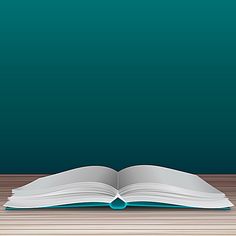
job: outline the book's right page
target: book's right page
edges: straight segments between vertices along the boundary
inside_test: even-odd
[[[170,204],[182,206],[206,208],[219,208],[230,207],[232,205],[222,192],[210,185],[206,182],[196,175],[159,166],[145,165],[127,167],[119,172],[119,192],[125,202],[157,202],[166,204]]]

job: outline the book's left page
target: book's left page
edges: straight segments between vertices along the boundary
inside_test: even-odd
[[[116,186],[117,188],[117,172],[110,168],[99,166],[90,166],[86,167],[78,168],[56,174],[40,178],[24,186],[12,190],[13,195],[8,199],[9,201],[4,205],[5,207],[22,208],[27,208],[50,207],[68,204],[72,204],[94,202],[110,203],[113,200],[117,193]]]

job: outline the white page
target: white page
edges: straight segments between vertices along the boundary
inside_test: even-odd
[[[36,190],[32,191],[18,191],[10,197],[8,198],[9,200],[19,198],[19,199],[30,198],[36,198],[50,196],[54,196],[64,194],[84,193],[88,192],[92,194],[95,193],[103,194],[105,195],[116,196],[117,192],[118,191],[114,188],[108,185],[100,183],[91,183],[85,182],[83,183],[76,183],[72,185],[64,185],[63,187],[59,186],[46,189],[41,189],[37,191]]]
[[[89,182],[93,182],[102,183],[111,186],[114,188],[118,187],[117,186],[117,172],[114,170],[110,168],[101,166],[90,166],[86,167],[83,167],[74,169],[56,174],[40,178],[22,187],[13,190],[13,193],[22,192],[22,191],[31,192],[40,192],[40,190],[44,191],[51,188],[58,189],[57,187],[60,186],[72,185],[78,183]]]
[[[207,183],[199,177],[195,175],[167,168],[157,166],[145,165],[135,166],[129,167],[124,169],[119,172],[119,189],[132,185],[142,183],[155,183],[159,186],[165,186],[166,189],[172,189],[176,191],[177,189],[182,190],[187,190],[191,193],[197,192],[216,195],[220,195],[225,196],[221,192]]]
[[[79,195],[78,196],[70,195],[69,195],[65,197],[56,196],[53,198],[49,198],[29,199],[16,199],[9,201],[4,204],[4,207],[23,208],[31,208],[46,207],[62,205],[68,204],[79,203],[101,202],[106,203],[110,203],[114,198],[114,197],[98,194],[94,194],[92,195],[83,196]]]
[[[178,198],[171,197],[165,196],[149,196],[145,195],[141,196],[142,195],[139,195],[135,196],[131,196],[123,197],[124,201],[129,202],[144,202],[142,201],[152,202],[163,203],[177,205],[190,207],[203,208],[214,208],[212,209],[219,208],[231,207],[234,205],[226,198],[218,199],[214,200],[198,199]]]

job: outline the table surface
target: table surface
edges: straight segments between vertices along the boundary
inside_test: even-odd
[[[21,186],[45,175],[0,175],[0,235],[87,235],[236,235],[236,206],[229,210],[210,210],[188,209],[172,209],[150,208],[130,208],[119,211],[115,211],[108,208],[92,208],[62,209],[49,209],[5,211],[2,206],[6,200],[11,194],[11,189]],[[199,175],[209,183],[225,193],[235,205],[236,203],[236,175]]]

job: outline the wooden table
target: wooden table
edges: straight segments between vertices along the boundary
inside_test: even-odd
[[[2,206],[10,194],[11,189],[17,187],[21,186],[44,175],[0,175],[0,235],[80,235],[236,235],[236,207],[233,207],[232,210],[214,210],[180,209],[158,209],[132,208],[119,211],[115,211],[108,208],[96,209],[53,209],[6,211]],[[225,193],[235,205],[236,203],[236,175],[201,175],[205,180]]]

